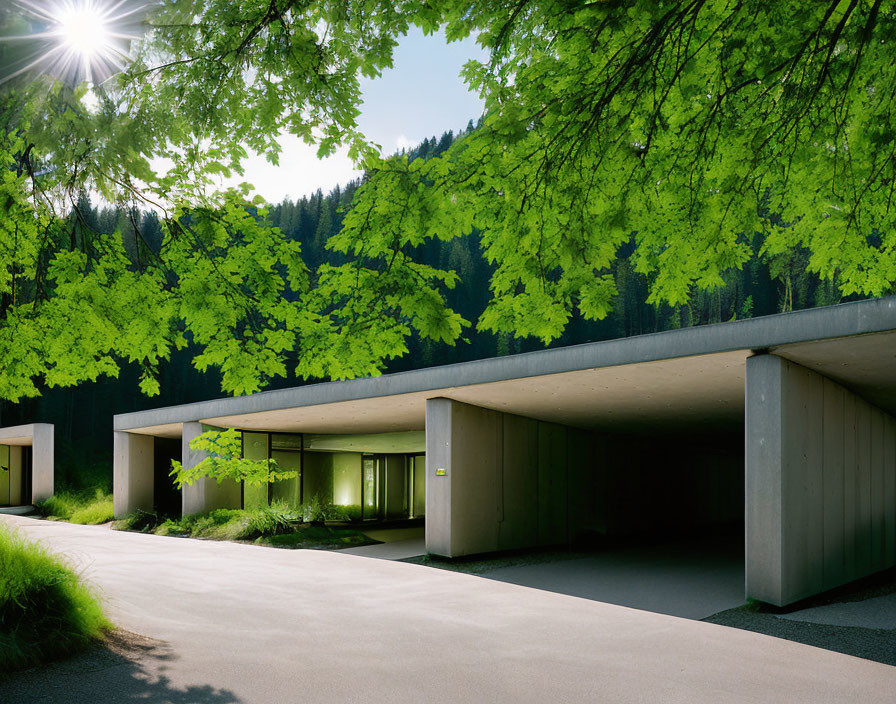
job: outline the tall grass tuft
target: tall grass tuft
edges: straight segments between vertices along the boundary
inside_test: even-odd
[[[84,524],[99,524],[113,520],[113,496],[99,487],[95,489],[77,492],[67,491],[61,491],[43,501],[36,502],[39,514],[47,518],[69,521],[73,523]]]
[[[97,598],[62,561],[37,544],[25,540],[5,526],[0,525],[0,671],[11,671],[30,667],[74,653],[101,639],[111,626],[104,616]]]

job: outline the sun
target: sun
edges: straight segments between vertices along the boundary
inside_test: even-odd
[[[79,5],[73,5],[63,8],[57,19],[58,25],[57,31],[62,42],[72,51],[88,61],[114,48],[108,31],[106,18],[92,2],[84,2]]]
[[[73,85],[81,82],[100,83],[121,70],[131,61],[129,52],[132,42],[141,38],[145,29],[143,21],[152,2],[148,0],[12,0],[13,10],[19,19],[9,25],[30,27],[30,32],[0,37],[0,84],[27,74],[44,74]]]

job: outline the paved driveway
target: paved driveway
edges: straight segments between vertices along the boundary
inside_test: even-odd
[[[111,617],[124,628],[167,643],[163,655],[146,659],[137,666],[121,665],[71,674],[66,682],[38,680],[34,701],[97,702],[141,701],[210,704],[230,702],[603,702],[724,703],[741,702],[892,702],[896,684],[896,668],[748,632],[646,612],[427,567],[334,552],[298,551],[142,535],[15,517],[0,518],[69,557],[106,596]]]

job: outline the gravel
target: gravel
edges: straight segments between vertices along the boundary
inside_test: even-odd
[[[896,629],[841,625],[859,602],[869,602],[869,606],[884,603],[896,595],[896,570],[890,570],[809,599],[782,610],[753,602],[741,607],[720,612],[703,620],[708,622],[765,634],[890,665],[896,665]],[[882,613],[881,624],[892,625],[891,620]],[[867,617],[864,621],[870,625],[871,621]]]

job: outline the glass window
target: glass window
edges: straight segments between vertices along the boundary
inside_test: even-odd
[[[267,460],[269,456],[268,439],[268,433],[242,432],[243,446],[243,458],[257,460]],[[255,508],[268,505],[268,485],[254,486],[245,483],[243,493],[243,504],[245,508]]]
[[[299,450],[302,446],[302,438],[300,434],[271,433],[271,446],[272,450],[284,449]]]
[[[271,456],[280,471],[293,471],[297,473],[296,477],[275,482],[271,486],[272,500],[282,501],[297,507],[301,502],[301,453],[292,451],[272,450]]]
[[[426,469],[425,455],[418,455],[411,458],[413,462],[412,491],[413,497],[412,501],[413,513],[413,517],[423,517],[425,514],[425,491]]]
[[[352,520],[359,520],[362,516],[362,464],[361,455],[357,453],[306,453],[306,457],[317,456],[329,457],[332,476],[332,501],[336,505],[344,508],[347,516]]]
[[[378,484],[377,480],[378,468],[378,462],[376,458],[372,456],[365,456],[362,461],[362,481],[363,503],[362,510],[364,519],[371,519],[377,517],[378,501]]]

